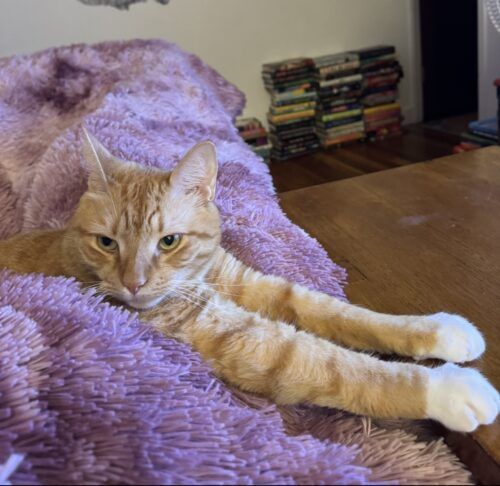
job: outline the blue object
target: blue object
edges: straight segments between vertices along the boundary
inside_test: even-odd
[[[474,121],[468,124],[469,128],[473,133],[498,141],[498,117],[486,118],[488,119]]]

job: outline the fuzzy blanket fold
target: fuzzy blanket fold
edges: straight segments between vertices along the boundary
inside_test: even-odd
[[[90,292],[82,293],[77,283],[68,279],[18,275],[2,270],[0,278],[0,465],[16,452],[26,456],[10,480],[16,483],[140,483],[145,484],[204,483],[249,484],[416,483],[468,483],[469,475],[441,442],[422,443],[403,430],[367,427],[368,421],[341,412],[300,407],[278,408],[264,400],[234,391],[214,378],[209,369],[189,347],[155,334],[126,311],[106,305]],[[82,123],[117,156],[169,170],[193,143],[207,138],[216,143],[220,165],[217,198],[223,220],[223,245],[246,263],[265,272],[277,274],[342,298],[345,271],[330,261],[320,245],[288,220],[279,208],[267,167],[240,139],[232,121],[244,106],[243,94],[195,56],[163,41],[131,41],[66,47],[0,60],[0,237],[44,227],[61,227],[70,215],[86,184],[81,164],[80,129]]]

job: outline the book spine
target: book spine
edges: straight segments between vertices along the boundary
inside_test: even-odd
[[[270,106],[270,113],[277,115],[292,112],[302,111],[316,108],[316,104],[315,100],[310,102],[281,106]]]
[[[321,74],[325,74],[334,73],[338,72],[352,69],[356,69],[360,67],[360,63],[359,59],[354,61],[346,62],[341,64],[337,64],[328,66],[321,67],[317,70]]]
[[[288,121],[297,119],[301,119],[309,117],[313,117],[315,114],[315,110],[307,110],[299,112],[282,115],[278,115],[274,116],[273,115],[269,115],[269,120],[274,123],[278,123],[284,121]]]
[[[319,119],[325,122],[336,120],[341,120],[344,118],[351,118],[357,116],[361,116],[363,112],[361,109],[353,109],[355,110],[350,110],[332,114],[324,115],[320,116]]]

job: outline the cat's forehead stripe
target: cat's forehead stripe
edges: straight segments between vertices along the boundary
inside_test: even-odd
[[[138,177],[125,177],[120,182],[119,192],[122,203],[122,210],[120,214],[118,224],[123,225],[125,231],[129,231],[140,228],[145,229],[163,231],[163,218],[161,217],[163,196],[168,187],[168,181],[163,178],[156,178],[149,175],[145,178],[143,174],[135,175]]]

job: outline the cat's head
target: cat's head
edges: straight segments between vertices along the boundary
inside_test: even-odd
[[[214,144],[207,142],[197,144],[184,156],[171,173],[143,167],[133,162],[122,161],[113,156],[98,142],[85,132],[83,146],[85,159],[89,170],[88,189],[83,195],[69,225],[70,230],[68,243],[73,246],[78,260],[103,292],[135,308],[142,309],[152,307],[169,295],[184,291],[187,285],[206,272],[221,239],[219,214],[214,202],[217,164]]]

